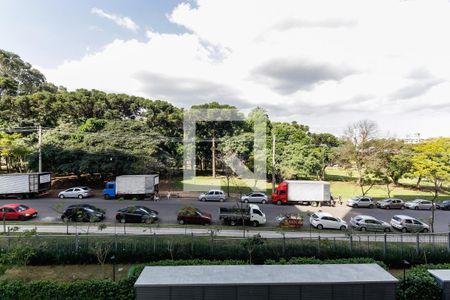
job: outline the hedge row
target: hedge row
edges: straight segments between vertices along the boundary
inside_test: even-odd
[[[0,262],[2,255],[7,257],[8,252],[14,251],[21,253],[20,248],[28,247],[33,249],[27,263],[35,265],[64,264],[76,264],[97,263],[97,258],[92,246],[101,243],[109,248],[108,258],[114,256],[117,263],[138,263],[165,260],[196,259],[219,260],[231,259],[249,261],[249,252],[246,248],[244,240],[202,237],[178,236],[150,236],[121,236],[115,237],[91,236],[82,236],[77,238],[74,236],[60,237],[44,236],[24,238],[20,240],[10,240],[7,245],[4,239],[0,241]],[[437,245],[424,247],[419,254],[416,253],[415,244],[389,243],[386,254],[381,243],[372,242],[368,248],[365,243],[355,243],[350,252],[348,241],[330,240],[270,239],[259,245],[252,252],[252,263],[263,264],[268,258],[277,261],[283,258],[288,260],[294,257],[316,257],[320,259],[331,259],[361,257],[370,257],[383,262],[390,267],[401,267],[404,259],[410,261],[413,265],[427,263],[441,263],[450,262],[450,254],[444,246]]]

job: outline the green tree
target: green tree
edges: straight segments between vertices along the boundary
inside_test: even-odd
[[[414,153],[412,159],[413,172],[429,180],[433,185],[433,196],[432,203],[433,201],[431,220],[431,229],[434,233],[435,206],[435,202],[439,196],[439,194],[442,190],[444,184],[450,182],[450,138],[438,138],[436,139],[432,139],[425,142],[414,147]]]

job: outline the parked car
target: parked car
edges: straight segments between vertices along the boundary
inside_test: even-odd
[[[66,208],[63,213],[61,217],[62,221],[66,222],[70,220],[74,222],[95,222],[102,221],[105,217],[104,210],[88,204],[82,204],[78,205],[71,205]]]
[[[218,201],[222,202],[226,200],[226,198],[225,193],[221,190],[211,190],[207,192],[200,194],[198,198],[201,201]]]
[[[376,203],[377,207],[387,209],[403,209],[405,208],[404,204],[405,204],[403,200],[394,198],[389,198],[379,201]]]
[[[145,223],[149,224],[153,223],[159,219],[158,212],[147,207],[143,206],[131,206],[118,210],[116,214],[116,220],[122,223]]]
[[[438,204],[436,204],[436,208],[438,209],[445,210],[450,210],[450,200],[444,200],[442,203]]]
[[[409,201],[405,203],[405,207],[409,209],[413,209],[417,210],[421,209],[422,210],[431,210],[433,205],[431,201],[427,200],[419,199],[417,199],[413,201]]]
[[[361,196],[355,196],[353,197],[347,201],[347,206],[354,207],[358,207],[373,208],[375,205],[375,203],[371,197]]]
[[[403,232],[428,232],[430,227],[429,226],[429,225],[422,222],[412,217],[405,215],[396,215],[391,219],[390,223],[393,227]]]
[[[348,228],[348,227],[347,223],[343,220],[337,217],[335,217],[328,213],[322,212],[317,212],[313,214],[312,214],[309,221],[312,226],[318,229],[322,229],[326,228],[333,229],[337,229],[344,230]]]
[[[189,224],[187,223],[193,224],[210,225],[212,222],[212,218],[210,213],[205,213],[194,207],[187,207],[180,209],[177,216],[177,220],[179,224]]]
[[[258,192],[253,192],[251,193],[250,193],[241,197],[240,201],[246,203],[260,203],[264,204],[268,202],[268,197],[264,193]]]
[[[351,226],[357,230],[364,231],[380,231],[389,232],[391,231],[391,227],[389,223],[377,219],[371,216],[365,215],[358,215],[356,216],[351,218],[350,221]]]
[[[92,192],[90,188],[83,186],[81,187],[76,187],[70,188],[66,190],[59,193],[58,196],[58,197],[62,199],[65,198],[80,198],[78,199],[86,198],[92,196]]]
[[[0,220],[23,220],[30,219],[38,216],[38,211],[34,209],[22,204],[18,204],[14,203],[15,204],[8,204],[1,206],[0,207]]]

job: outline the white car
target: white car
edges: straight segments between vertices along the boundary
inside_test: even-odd
[[[346,230],[348,227],[347,223],[343,220],[337,217],[335,217],[328,213],[324,212],[316,212],[311,215],[309,220],[311,225],[316,228],[319,229],[325,229],[323,228],[332,229]]]
[[[413,201],[409,201],[405,203],[405,207],[409,209],[413,209],[417,210],[421,209],[422,210],[429,210],[431,209],[433,205],[431,201],[427,200],[419,199],[417,199]]]
[[[222,202],[226,200],[226,197],[224,191],[220,190],[210,190],[210,191],[200,194],[198,198],[200,202],[201,201],[218,201]]]
[[[65,198],[80,198],[78,199],[86,198],[92,196],[92,191],[88,187],[82,186],[80,187],[76,187],[70,188],[64,191],[61,191],[58,195],[58,197],[62,199]]]
[[[391,227],[389,223],[377,219],[372,216],[364,215],[358,215],[356,216],[351,218],[350,221],[350,225],[354,228],[361,231],[380,231],[389,232],[391,231]]]
[[[429,232],[430,228],[429,225],[422,222],[412,217],[405,215],[394,215],[390,222],[390,223],[394,229],[395,228],[403,232],[425,232],[423,233]]]

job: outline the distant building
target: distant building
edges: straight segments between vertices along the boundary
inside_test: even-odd
[[[418,144],[423,142],[423,140],[420,136],[420,133],[416,133],[408,135],[403,139],[406,144]]]

